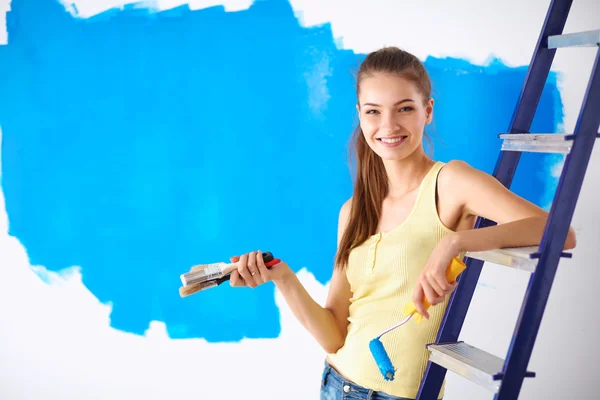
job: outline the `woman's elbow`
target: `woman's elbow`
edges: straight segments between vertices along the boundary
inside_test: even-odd
[[[573,228],[574,227],[570,227],[565,241],[564,250],[570,250],[575,248],[576,246],[576,234]]]
[[[338,351],[342,346],[343,345],[332,344],[328,344],[324,346],[323,345],[323,350],[328,354],[336,354]]]
[[[339,349],[343,347],[345,343],[345,336],[340,334],[333,337],[326,338],[329,340],[326,340],[324,344],[323,342],[321,345],[324,351],[328,354],[333,354],[337,353]]]
[[[338,352],[338,350],[342,348],[345,342],[345,341],[342,337],[342,339],[331,340],[326,343],[325,342],[322,346],[323,348],[327,354],[334,354]]]

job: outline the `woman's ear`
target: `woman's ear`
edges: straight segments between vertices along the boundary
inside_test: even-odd
[[[428,113],[427,116],[426,120],[426,124],[430,124],[432,122],[433,116],[433,111],[432,111]]]
[[[360,122],[361,115],[360,111],[360,107],[357,103],[356,106],[357,114],[358,116]]]
[[[430,98],[426,107],[426,124],[428,124],[432,122],[433,116],[433,110],[434,100],[431,98]]]

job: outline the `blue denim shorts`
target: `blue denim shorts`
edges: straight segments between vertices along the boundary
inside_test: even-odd
[[[320,395],[320,400],[347,400],[354,399],[358,400],[362,399],[367,400],[415,400],[406,398],[392,396],[382,392],[377,392],[358,385],[342,377],[329,363],[325,362],[325,366],[322,377]]]

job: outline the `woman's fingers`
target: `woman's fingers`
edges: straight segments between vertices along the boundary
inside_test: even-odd
[[[230,277],[230,286],[234,287],[238,287],[247,286],[237,270],[235,270],[231,272]]]
[[[452,283],[448,282],[446,277],[444,273],[440,273],[431,277],[430,281],[435,281],[441,291],[437,293],[442,297],[448,294],[452,291]]]
[[[429,275],[424,278],[426,279],[428,284],[432,289],[435,293],[436,297],[442,296],[444,295],[444,291],[442,287],[440,286],[438,281],[436,280],[434,276],[429,276]]]
[[[256,254],[256,264],[263,283],[269,282],[271,279],[270,273],[264,262],[263,257],[263,253],[259,250]]]
[[[238,266],[237,270],[239,274],[244,281],[246,285],[251,287],[255,287],[254,279],[252,278],[248,269],[248,261],[249,255],[247,254],[243,254],[240,258],[238,262]]]
[[[245,286],[247,285],[245,283],[239,274],[240,273],[236,270],[235,270],[231,272],[230,277],[230,286],[236,287]],[[234,256],[230,257],[230,263],[235,263],[239,261],[240,257],[241,256]]]
[[[264,283],[261,276],[257,262],[257,252],[252,252],[248,254],[248,262],[247,264],[253,286],[250,287],[256,287],[261,284]]]
[[[428,272],[425,274],[425,278],[438,297],[443,297],[452,291],[452,287],[446,279],[445,274],[436,274],[432,272]]]
[[[439,296],[430,284],[426,277],[422,277],[421,280],[421,285],[423,289],[423,291],[430,305],[434,305],[440,303],[443,298],[443,297]]]
[[[417,312],[427,319],[429,318],[429,315],[426,310],[424,304],[424,293],[423,288],[421,284],[417,284],[414,291],[413,296],[413,303]]]
[[[237,268],[231,273],[230,280],[230,286],[248,286],[253,288],[270,281],[273,279],[271,272],[264,262],[263,258],[263,254],[260,250],[253,252],[247,253],[240,256],[235,256],[230,258],[231,263],[237,263]]]

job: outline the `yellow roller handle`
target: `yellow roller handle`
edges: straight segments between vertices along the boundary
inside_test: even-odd
[[[462,261],[455,257],[454,257],[451,262],[446,271],[446,277],[448,282],[452,282],[456,281],[457,277],[461,273],[466,269],[466,265]],[[421,322],[423,316],[417,312],[413,300],[403,308],[403,313],[407,316],[415,313],[414,319],[415,318],[417,323]],[[425,296],[424,297],[424,305],[426,310],[429,309],[430,305]]]

